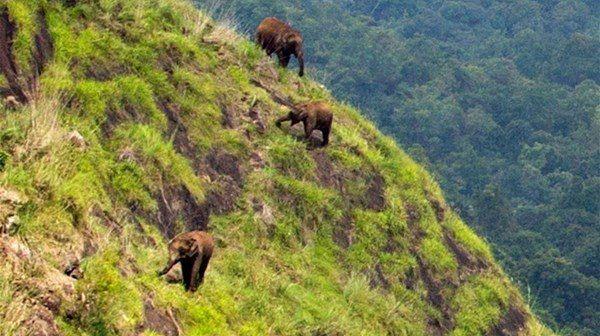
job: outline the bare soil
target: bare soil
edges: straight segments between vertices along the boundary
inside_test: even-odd
[[[150,330],[155,332],[161,335],[168,336],[179,336],[179,332],[178,327],[173,320],[167,311],[165,311],[154,306],[153,302],[149,299],[147,299],[144,304],[144,314],[145,320],[143,325],[138,328],[138,331],[141,332],[145,330]]]

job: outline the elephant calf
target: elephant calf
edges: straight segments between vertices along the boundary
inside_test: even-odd
[[[291,126],[296,124],[302,122],[304,126],[306,140],[309,139],[314,130],[320,130],[323,135],[323,139],[322,146],[327,146],[329,142],[329,137],[333,120],[333,114],[327,104],[323,102],[311,102],[313,103],[296,104],[287,115],[280,118],[276,121],[277,127],[280,127],[282,122],[291,121]]]
[[[186,291],[195,292],[204,279],[204,275],[213,252],[214,246],[213,238],[207,233],[202,231],[191,231],[177,236],[170,241],[168,246],[169,254],[169,261],[166,267],[158,273],[159,276],[166,275],[174,265],[181,262],[182,273]]]
[[[283,68],[288,66],[291,56],[294,55],[298,60],[300,68],[299,72],[299,76],[304,76],[304,65],[303,38],[300,32],[294,29],[288,24],[273,17],[270,17],[263,20],[258,27],[256,36],[258,44],[265,50],[270,57],[275,52],[279,59],[280,64]]]

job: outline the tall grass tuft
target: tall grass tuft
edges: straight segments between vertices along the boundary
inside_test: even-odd
[[[33,157],[53,143],[60,141],[64,134],[59,125],[59,120],[60,112],[63,107],[59,96],[50,97],[35,95],[31,102],[26,109],[25,113],[27,113],[29,119],[26,131],[26,139],[23,148],[24,152],[29,158]]]

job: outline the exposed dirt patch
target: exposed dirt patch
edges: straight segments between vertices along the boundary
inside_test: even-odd
[[[335,189],[341,192],[344,187],[344,182],[346,178],[350,178],[352,177],[350,172],[338,172],[333,162],[329,156],[323,151],[312,151],[311,154],[317,166],[316,173],[317,178],[321,185],[325,187]]]
[[[418,280],[418,276],[416,273],[416,268],[411,267],[405,275],[403,282],[407,289],[411,290],[415,290]]]
[[[261,116],[260,110],[261,111],[260,105],[258,101],[256,101],[251,107],[248,112],[248,115],[252,121],[252,122],[256,127],[259,134],[264,134],[266,131],[267,127]]]
[[[196,199],[184,185],[176,186],[164,185],[161,191],[155,196],[158,204],[158,216],[157,220],[159,228],[164,235],[171,238],[178,234],[178,222],[183,224],[188,231],[199,230],[205,230],[208,223],[208,219],[210,214],[207,208],[199,204]]]
[[[372,210],[376,211],[380,211],[384,210],[386,205],[385,192],[385,182],[383,177],[379,173],[375,173],[368,179],[367,190],[365,196],[361,199],[363,207]]]
[[[431,321],[434,328],[440,335],[452,330],[454,324],[450,308],[446,302],[443,294],[444,284],[440,281],[436,280],[430,273],[419,254],[415,254],[419,268],[419,273],[420,277],[427,289],[427,298],[428,302],[437,308],[442,314],[442,320]]]
[[[266,163],[264,158],[264,154],[260,152],[257,151],[250,154],[250,166],[251,166],[253,170],[257,171],[262,169],[266,167]]]
[[[378,262],[373,269],[368,272],[369,283],[371,288],[373,289],[378,288],[382,288],[388,291],[391,286],[391,285],[384,272],[380,264]]]
[[[197,175],[206,177],[210,181],[209,188],[203,203],[199,204],[184,187],[168,188],[158,198],[161,230],[172,238],[176,218],[173,213],[181,213],[187,230],[206,230],[210,214],[223,215],[235,209],[236,201],[241,192],[244,181],[245,172],[242,167],[241,160],[236,156],[221,149],[213,149],[204,157],[200,159],[197,149],[189,138],[188,131],[181,118],[179,105],[168,102],[162,102],[161,108],[169,120],[169,133],[172,137],[175,149],[191,161]],[[231,124],[238,119],[237,112],[231,111]]]
[[[241,193],[244,182],[245,173],[240,158],[221,149],[213,149],[204,158],[200,164],[200,171],[209,177],[211,182],[205,201],[201,206],[208,219],[210,214],[221,215],[229,213],[235,209],[237,199]]]
[[[225,98],[219,100],[223,100],[219,104],[222,115],[222,119],[221,123],[223,127],[231,129],[239,129],[243,124],[247,125],[252,124],[256,127],[256,131],[260,134],[264,134],[267,130],[267,126],[262,117],[262,111],[267,110],[269,107],[263,102],[259,100],[255,100],[249,103],[249,96],[242,96],[237,101],[231,102],[224,102]],[[245,130],[247,138],[251,138],[251,130],[247,126]]]
[[[334,226],[333,231],[333,239],[336,244],[344,249],[346,249],[352,245],[354,241],[355,237],[355,228],[351,217],[347,213],[342,218],[338,224]]]
[[[272,87],[274,84],[265,83],[264,81],[259,80],[255,79],[251,79],[250,82],[254,85],[263,89],[268,92],[273,100],[274,101],[278,103],[287,107],[293,108],[295,106],[294,105],[290,98],[283,95]]]
[[[61,334],[59,330],[54,321],[54,316],[52,312],[48,309],[44,307],[40,306],[36,306],[32,308],[33,312],[32,315],[19,332],[17,332],[17,335],[42,336],[60,336]]]
[[[45,11],[42,10],[38,11],[36,21],[39,31],[35,33],[33,39],[36,47],[32,50],[32,71],[29,77],[22,78],[21,73],[14,56],[13,43],[17,28],[16,24],[11,19],[7,9],[4,7],[0,9],[0,70],[5,77],[11,94],[21,103],[27,103],[29,99],[27,92],[32,90],[36,85],[37,79],[42,72],[49,59],[53,58],[54,52],[53,41],[48,29]]]
[[[406,211],[409,228],[415,228],[418,224],[419,219],[420,221],[420,214],[418,210],[414,205],[410,203],[406,203],[405,206],[405,211]]]
[[[341,168],[332,161],[325,151],[319,150],[310,152],[316,164],[316,175],[319,182],[324,187],[333,189],[344,195],[348,202],[350,207],[359,207],[363,209],[375,211],[380,211],[384,210],[386,206],[385,191],[385,182],[382,176],[377,172],[370,169],[365,169],[365,171],[351,170]],[[350,182],[362,181],[365,186],[365,191],[355,195],[350,192],[349,183]]]
[[[215,148],[210,151],[208,155],[204,159],[202,165],[204,171],[214,180],[220,176],[229,176],[238,186],[242,186],[244,179],[244,170],[243,170],[240,158],[221,149],[217,149]]]
[[[172,313],[156,307],[150,299],[147,299],[144,304],[144,317],[145,319],[143,325],[138,328],[139,333],[145,330],[150,330],[165,336],[180,336],[180,329]]]
[[[83,74],[85,78],[100,81],[108,81],[119,76],[128,74],[129,70],[121,64],[113,61],[109,62],[106,60],[99,57],[90,57],[83,60],[75,57],[71,60],[70,67],[72,69],[79,69]]]
[[[162,110],[167,117],[169,126],[168,129],[169,134],[173,139],[173,144],[176,150],[193,162],[197,173],[198,173],[198,154],[197,150],[190,140],[187,129],[180,116],[180,108],[175,104],[168,102],[164,102],[160,104]]]
[[[150,222],[155,222],[163,235],[168,238],[172,238],[183,230],[205,230],[209,219],[209,213],[207,209],[198,203],[195,198],[185,186],[181,185],[172,185],[164,183],[160,186],[159,192],[155,193],[154,197],[158,205],[158,211],[155,213],[148,213],[139,208],[133,203],[130,208],[133,214],[141,216]]]
[[[234,210],[236,206],[237,197],[241,194],[241,189],[232,179],[227,176],[220,176],[214,183],[211,189],[207,194],[205,203],[203,205],[210,214],[221,215],[226,214]]]
[[[220,104],[220,108],[222,113],[222,120],[221,124],[225,127],[230,129],[234,129],[239,127],[239,117],[238,107],[232,104]]]
[[[27,102],[27,97],[21,85],[19,77],[19,71],[13,52],[13,43],[17,28],[15,23],[11,19],[6,7],[2,7],[0,10],[0,68],[9,86],[9,90],[17,99],[21,103]]]
[[[35,44],[35,49],[33,52],[34,80],[36,80],[43,71],[48,60],[54,57],[54,53],[53,40],[48,28],[45,11],[42,8],[37,15],[37,24],[39,28],[39,32],[35,34],[34,38]]]
[[[445,243],[451,250],[455,256],[458,262],[459,266],[459,273],[460,278],[466,278],[465,275],[469,275],[474,273],[478,273],[490,267],[486,261],[481,259],[474,256],[468,251],[451,236],[448,232],[444,232],[444,239]]]
[[[435,212],[438,222],[442,222],[445,220],[447,211],[448,210],[446,205],[440,200],[436,198],[432,195],[430,193],[426,193],[426,197],[428,200],[431,206]]]
[[[520,334],[525,328],[526,323],[530,317],[528,313],[526,312],[520,307],[514,304],[511,304],[508,310],[497,325],[496,325],[485,335],[490,336],[512,336]]]
[[[78,1],[79,0],[64,0],[62,1],[66,7],[72,7],[76,5]]]
[[[106,137],[110,137],[113,133],[114,129],[120,124],[127,121],[133,121],[140,122],[147,121],[143,114],[139,113],[136,108],[127,102],[125,102],[123,108],[116,108],[112,107],[107,109],[106,114],[106,120],[101,126],[103,133]]]
[[[157,61],[157,67],[172,76],[176,67],[183,65],[187,57],[186,53],[181,50],[176,44],[165,42],[163,42],[159,48],[160,55]],[[135,38],[128,29],[124,27],[120,27],[116,26],[114,30],[115,30],[125,39]]]
[[[417,259],[417,265],[416,269],[411,269],[404,282],[408,289],[415,289],[419,279],[421,280],[425,287],[427,292],[426,300],[433,306],[437,308],[442,314],[441,318],[436,319],[430,318],[428,324],[429,334],[434,335],[445,335],[452,329],[454,324],[452,312],[444,297],[443,290],[448,286],[454,285],[449,280],[443,281],[437,280],[431,273],[430,269],[424,262],[419,253],[419,247],[426,233],[419,227],[419,222],[421,215],[417,207],[410,203],[405,203],[405,209],[410,233],[410,248],[411,254]]]
[[[267,58],[263,58],[263,60],[257,65],[255,69],[258,74],[259,74],[261,78],[265,78],[269,80],[274,82],[278,82],[279,80],[279,72],[278,74],[276,67],[275,69],[274,63]]]
[[[94,206],[89,214],[100,219],[102,224],[109,229],[116,232],[118,234],[122,233],[123,228],[121,224],[109,212],[102,209],[98,206]]]
[[[178,106],[170,103],[163,103],[162,108],[169,120],[169,133],[173,135],[175,149],[193,162],[196,173],[201,176],[207,176],[211,182],[204,202],[200,204],[194,201],[189,203],[189,198],[183,190],[179,190],[180,199],[187,199],[188,203],[185,217],[192,215],[192,219],[185,220],[187,229],[205,229],[211,212],[217,215],[226,214],[234,209],[236,200],[240,194],[244,179],[244,172],[239,158],[220,149],[213,149],[202,159],[198,159],[198,151],[189,139],[188,132],[181,119]],[[168,217],[169,207],[165,206],[168,202],[163,201],[161,206],[163,217]]]

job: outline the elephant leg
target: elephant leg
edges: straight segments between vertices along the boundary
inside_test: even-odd
[[[191,285],[189,289],[190,291],[194,292],[196,291],[198,287],[199,277],[199,273],[202,260],[202,256],[203,255],[199,254],[193,259],[193,263],[191,271],[190,280]]]
[[[199,279],[199,283],[202,284],[204,279],[205,272],[206,270],[211,257],[210,255],[207,255],[203,257],[202,262],[200,268]]]
[[[313,132],[315,128],[316,121],[311,119],[312,118],[308,118],[304,121],[305,137],[308,140]]]
[[[287,68],[288,65],[290,61],[291,56],[289,54],[283,53],[279,53],[278,55],[280,66]]]
[[[186,291],[190,290],[190,287],[192,283],[192,263],[193,261],[188,258],[184,258],[181,262],[182,273],[184,285]]]
[[[269,56],[267,57],[271,57],[274,51],[269,45],[265,44],[263,47],[263,49],[267,52],[265,53]]]
[[[331,128],[327,127],[322,130],[323,138],[322,146],[324,147],[328,145],[329,141],[330,129]]]

